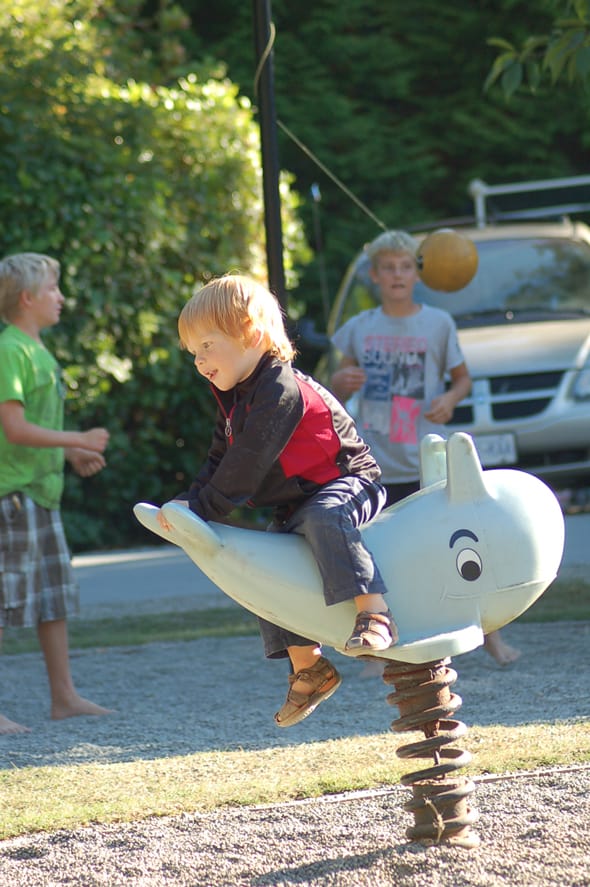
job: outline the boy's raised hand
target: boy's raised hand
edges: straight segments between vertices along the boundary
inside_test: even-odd
[[[109,440],[109,432],[103,428],[93,428],[86,432],[82,432],[82,436],[84,440],[84,448],[96,452],[101,453],[105,450]]]
[[[345,365],[337,370],[332,377],[332,383],[335,391],[339,394],[346,398],[362,388],[366,381],[366,375],[363,369],[356,365]]]

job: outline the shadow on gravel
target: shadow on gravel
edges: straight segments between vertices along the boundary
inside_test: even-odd
[[[0,661],[3,689],[2,711],[11,717],[33,728],[33,733],[0,737],[0,768],[121,762],[191,754],[199,751],[266,748],[386,732],[399,711],[386,703],[388,689],[379,676],[363,677],[364,663],[332,653],[345,680],[337,693],[308,719],[288,730],[278,730],[272,716],[283,700],[287,689],[287,663],[264,661],[258,637],[224,640],[208,638],[190,642],[125,648],[92,649],[72,652],[72,669],[79,692],[98,703],[117,710],[113,715],[100,718],[77,718],[54,722],[49,719],[46,677],[40,653],[1,657]],[[502,670],[481,648],[451,661],[459,677],[453,689],[463,700],[459,717],[468,725],[505,724],[509,725],[590,717],[590,694],[581,691],[580,677],[590,672],[590,623],[511,624],[502,631],[507,641],[523,651],[519,661]]]

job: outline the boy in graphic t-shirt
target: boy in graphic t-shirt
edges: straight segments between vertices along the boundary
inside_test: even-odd
[[[419,443],[427,433],[441,433],[441,426],[450,421],[456,406],[471,390],[471,380],[461,349],[454,320],[447,311],[414,301],[414,289],[419,277],[416,257],[418,243],[405,231],[386,231],[364,247],[370,259],[370,277],[379,289],[381,306],[364,311],[350,319],[333,334],[332,342],[341,355],[339,367],[332,377],[332,390],[343,403],[358,392],[359,404],[357,424],[361,435],[369,446],[382,471],[381,481],[387,492],[386,507],[419,490]],[[498,663],[507,664],[518,657],[519,652],[505,644],[496,631],[486,637],[486,649]],[[444,388],[447,375],[450,379],[449,388]]]

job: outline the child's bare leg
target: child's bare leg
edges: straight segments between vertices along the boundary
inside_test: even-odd
[[[507,665],[517,660],[521,656],[521,651],[507,644],[502,638],[499,629],[484,636],[484,648],[500,666]]]
[[[321,648],[318,644],[311,646],[295,646],[287,648],[294,675],[299,674],[302,670],[313,668],[317,663],[321,655]],[[308,682],[297,680],[292,685],[292,689],[303,694],[308,695],[312,692]]]
[[[81,715],[104,715],[112,712],[108,709],[104,708],[80,696],[74,687],[70,670],[67,625],[65,619],[48,622],[40,623],[38,627],[38,635],[46,666],[50,689],[51,701],[51,718],[56,719],[63,719],[69,717]]]

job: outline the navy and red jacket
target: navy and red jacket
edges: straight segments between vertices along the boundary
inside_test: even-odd
[[[380,480],[381,472],[364,441],[359,437],[353,420],[334,396],[313,379],[270,354],[266,354],[249,377],[228,391],[222,391],[211,385],[218,407],[213,437],[206,461],[187,493],[179,494],[176,498],[187,499],[190,509],[205,520],[219,521],[238,506],[273,506],[277,520],[283,520],[326,483],[343,476],[356,476],[372,481]]]

